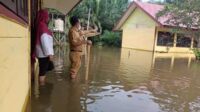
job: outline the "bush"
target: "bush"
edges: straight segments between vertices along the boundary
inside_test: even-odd
[[[106,30],[105,30],[103,34],[103,35],[100,36],[100,40],[103,44],[104,45],[113,46],[117,47],[121,47],[121,39],[122,41],[121,37],[121,33],[119,32],[113,32]]]
[[[200,60],[200,50],[199,49],[195,49],[193,50],[195,55],[198,60]]]

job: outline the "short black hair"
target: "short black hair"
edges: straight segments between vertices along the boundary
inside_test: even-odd
[[[72,26],[77,25],[75,24],[79,22],[79,18],[75,16],[72,16],[70,19],[70,23]]]

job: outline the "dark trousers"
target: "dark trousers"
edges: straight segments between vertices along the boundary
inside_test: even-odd
[[[50,60],[49,57],[44,57],[46,58],[38,58],[39,62],[39,76],[45,76],[45,75],[49,70],[48,69],[50,64]]]

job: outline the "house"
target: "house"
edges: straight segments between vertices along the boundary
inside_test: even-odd
[[[116,31],[122,31],[122,47],[125,48],[130,48],[140,50],[159,52],[163,52],[182,53],[193,53],[191,48],[197,47],[198,41],[200,41],[195,38],[194,37],[193,32],[195,32],[195,29],[187,29],[183,26],[177,29],[181,29],[176,31],[176,29],[175,25],[172,25],[166,22],[169,18],[170,17],[162,17],[158,19],[156,18],[156,14],[163,9],[164,9],[164,5],[153,4],[149,3],[145,3],[137,1],[133,1],[130,5],[126,12],[123,15],[115,26],[113,30]]]
[[[31,52],[31,43],[34,38],[32,31],[34,26],[34,21],[36,16],[39,9],[44,8],[54,8],[66,14],[76,6],[81,0],[0,0],[0,112],[28,112],[27,109],[30,100],[31,86],[31,62],[30,58]]]

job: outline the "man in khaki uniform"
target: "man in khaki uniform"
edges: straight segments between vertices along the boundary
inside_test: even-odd
[[[72,26],[69,31],[68,35],[69,35],[70,52],[69,57],[71,62],[70,73],[71,78],[76,78],[76,76],[80,68],[81,64],[81,59],[83,52],[83,45],[85,44],[92,45],[92,42],[90,41],[88,41],[84,39],[84,35],[88,34],[89,33],[95,33],[96,31],[97,30],[81,31],[81,26],[78,18],[74,16],[70,18],[70,22]]]

